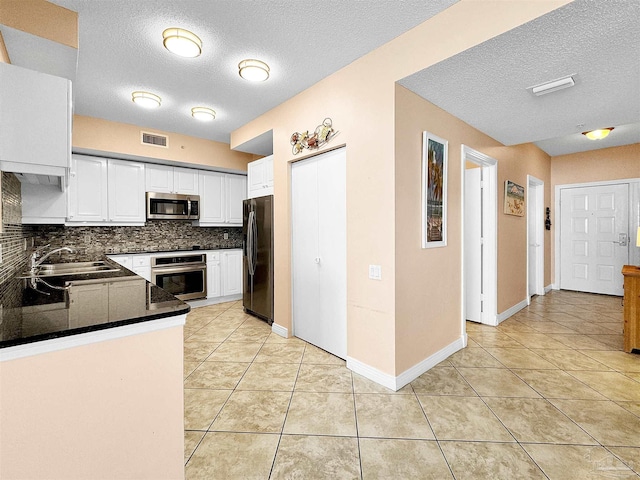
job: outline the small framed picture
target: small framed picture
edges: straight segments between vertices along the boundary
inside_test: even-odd
[[[423,135],[422,162],[422,248],[442,247],[447,245],[447,173],[448,141],[445,140],[425,131]]]
[[[523,187],[508,180],[505,183],[504,213],[510,215],[521,216],[525,216],[525,206],[524,187]]]

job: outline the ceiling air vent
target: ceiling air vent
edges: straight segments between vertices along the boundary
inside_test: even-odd
[[[141,131],[142,144],[168,148],[168,137],[163,135],[155,134]]]

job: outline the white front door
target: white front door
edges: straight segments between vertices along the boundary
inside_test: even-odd
[[[623,277],[621,273],[622,266],[628,263],[628,183],[587,187],[566,188],[561,189],[560,204],[561,213],[560,228],[560,253],[561,257],[560,288],[602,294],[623,296]]]

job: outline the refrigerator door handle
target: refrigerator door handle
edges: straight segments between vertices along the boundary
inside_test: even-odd
[[[255,262],[254,253],[255,245],[254,230],[253,226],[255,222],[255,212],[250,210],[248,218],[247,246],[247,257],[249,274],[254,275],[255,271],[255,267],[254,260]]]
[[[254,275],[256,270],[257,262],[258,239],[257,224],[255,213],[255,210],[253,213],[251,226],[252,230],[252,270],[251,274]]]

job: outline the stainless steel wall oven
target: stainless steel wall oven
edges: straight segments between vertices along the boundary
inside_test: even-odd
[[[206,275],[206,254],[179,254],[181,255],[151,258],[151,281],[163,289],[180,299],[185,300],[201,298],[205,298],[207,294]]]

